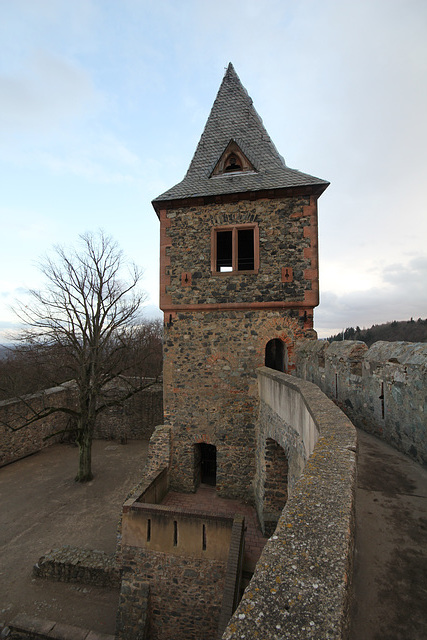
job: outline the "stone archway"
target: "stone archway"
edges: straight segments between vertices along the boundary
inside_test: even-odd
[[[288,460],[285,451],[276,441],[271,438],[267,438],[265,445],[265,474],[264,485],[263,516],[265,535],[270,536],[276,527],[279,518],[288,498]]]
[[[265,366],[275,370],[287,373],[288,369],[288,356],[286,344],[279,338],[275,338],[268,341],[265,348]]]

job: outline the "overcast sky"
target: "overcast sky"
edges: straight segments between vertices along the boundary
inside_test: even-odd
[[[319,232],[321,304],[315,312],[315,326],[321,338],[350,326],[367,327],[374,323],[427,316],[427,211],[425,191],[427,168],[427,2],[423,0],[215,0],[12,0],[0,0],[0,212],[2,223],[0,261],[0,332],[16,322],[7,307],[27,289],[42,286],[36,262],[54,244],[74,243],[80,233],[103,228],[145,272],[143,284],[150,305],[158,305],[159,226],[150,200],[181,180],[188,167],[229,61],[231,60],[286,165],[332,182],[319,201]]]

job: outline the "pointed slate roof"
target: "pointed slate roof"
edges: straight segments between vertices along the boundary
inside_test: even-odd
[[[284,160],[275,147],[253,105],[252,100],[243,86],[231,63],[228,67],[196,150],[186,175],[182,181],[153,200],[153,205],[172,200],[235,193],[309,186],[317,185],[320,193],[328,186],[328,182],[287,167]],[[256,171],[217,175],[212,175],[213,170],[227,147],[233,139],[254,167]]]

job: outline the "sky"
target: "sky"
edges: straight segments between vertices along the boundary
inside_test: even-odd
[[[155,315],[158,302],[159,224],[150,200],[180,181],[186,173],[227,66],[231,60],[275,144],[288,166],[331,182],[319,201],[320,306],[315,310],[315,328],[323,338],[350,326],[368,327],[375,323],[427,316],[427,210],[425,188],[427,173],[427,5],[426,0],[221,0],[13,0],[0,0],[0,342],[17,323],[9,305],[25,298],[27,289],[44,287],[37,263],[56,245],[75,245],[80,233],[102,229],[115,239],[127,257],[145,270],[142,285],[146,292],[147,316]]]

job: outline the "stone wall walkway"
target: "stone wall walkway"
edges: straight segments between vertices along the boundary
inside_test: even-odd
[[[352,621],[351,640],[425,640],[427,636],[427,470],[375,437],[358,430],[359,453],[358,458],[358,478],[356,500],[356,544],[354,580],[355,594]]]

